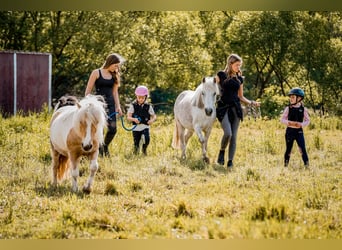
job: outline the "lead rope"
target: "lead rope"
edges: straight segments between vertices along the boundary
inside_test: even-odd
[[[123,116],[120,116],[121,123],[123,128],[127,131],[131,131],[135,129],[137,125],[137,124],[134,125],[130,128],[128,128],[125,126]],[[109,119],[113,119],[111,118],[116,115],[117,113],[118,115],[118,112],[114,112],[109,115]],[[136,118],[140,121],[141,121],[140,117]]]
[[[258,107],[255,106],[250,104],[251,105],[248,105],[247,109],[248,109],[247,113],[248,117],[253,117],[255,121],[256,119],[261,117],[261,113],[260,106]]]

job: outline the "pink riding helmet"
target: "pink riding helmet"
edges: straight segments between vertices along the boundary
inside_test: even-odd
[[[146,86],[140,85],[142,86],[138,86],[135,91],[135,95],[140,96],[147,96],[148,94],[148,88]]]

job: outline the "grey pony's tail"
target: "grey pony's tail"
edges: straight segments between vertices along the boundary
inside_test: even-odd
[[[178,127],[179,126],[178,121],[179,120],[175,119],[175,126],[173,136],[172,143],[172,147],[176,149],[179,149],[180,147],[180,141]]]

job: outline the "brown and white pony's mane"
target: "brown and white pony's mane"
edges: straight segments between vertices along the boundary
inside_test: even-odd
[[[105,102],[101,100],[98,96],[87,96],[87,98],[83,99],[78,103],[77,102],[78,108],[76,115],[75,113],[73,124],[74,122],[74,127],[76,131],[77,132],[82,130],[81,126],[85,124],[86,120],[90,121],[92,125],[96,127],[96,136],[101,144],[102,142],[103,144],[103,132],[101,128],[105,127],[106,123]]]
[[[60,97],[58,100],[57,105],[56,103],[54,110],[55,111],[62,107],[68,106],[72,106],[79,105],[77,97],[69,95],[67,95]]]

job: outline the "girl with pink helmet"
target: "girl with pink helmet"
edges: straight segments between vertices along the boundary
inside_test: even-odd
[[[147,148],[150,142],[150,126],[156,119],[156,115],[152,106],[152,105],[147,102],[148,93],[148,89],[146,86],[140,85],[135,90],[136,99],[131,103],[128,109],[127,114],[127,119],[136,125],[132,131],[134,146],[134,152],[135,154],[139,153],[140,143],[142,140],[142,153],[147,156]]]

